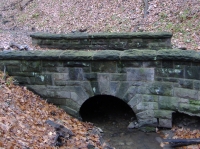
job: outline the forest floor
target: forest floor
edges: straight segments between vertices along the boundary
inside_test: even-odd
[[[69,33],[73,31],[86,30],[87,33],[100,32],[142,32],[146,31],[151,32],[165,31],[173,33],[172,42],[173,48],[182,48],[196,50],[200,50],[200,0],[122,0],[75,0],[77,1],[69,0],[8,0],[0,2],[0,48],[7,46],[12,42],[20,44],[25,44],[37,50],[37,47],[32,46],[29,34],[36,32],[63,33]]]
[[[91,123],[82,122],[77,119],[70,116],[66,112],[59,108],[54,105],[48,103],[37,95],[30,91],[25,87],[21,87],[13,84],[13,78],[8,76],[2,72],[0,72],[0,149],[14,149],[18,148],[23,149],[28,148],[37,149],[49,149],[53,148],[78,149],[78,148],[85,149],[93,149],[95,148],[102,149],[107,147],[106,143],[103,142],[99,129]]]

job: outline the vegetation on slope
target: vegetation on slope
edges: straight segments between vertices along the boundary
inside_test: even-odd
[[[0,37],[2,43],[14,40],[19,40],[22,42],[30,42],[27,44],[31,44],[29,39],[23,39],[21,35],[14,36],[4,32],[6,30],[13,30],[15,31],[22,30],[26,32],[31,31],[37,32],[39,31],[55,33],[68,33],[73,31],[84,30],[87,32],[134,32],[149,31],[153,32],[162,31],[166,31],[173,32],[173,37],[172,42],[174,47],[200,50],[200,0],[126,0],[75,0],[77,1],[69,0],[8,0],[1,2],[0,7],[1,12],[0,15],[0,26],[1,30]]]

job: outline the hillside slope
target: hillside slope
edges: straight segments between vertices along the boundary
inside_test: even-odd
[[[172,38],[173,47],[200,50],[200,0],[122,0],[75,0],[77,1],[69,0],[7,0],[0,3],[0,44],[3,45],[8,44],[11,40],[23,44],[31,44],[30,39],[26,35],[32,32],[39,32],[37,31],[56,33],[67,33],[79,30],[86,30],[86,32],[131,32],[148,31],[152,32],[161,31],[166,31],[173,32],[173,40]]]

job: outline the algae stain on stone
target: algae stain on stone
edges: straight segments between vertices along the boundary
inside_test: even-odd
[[[40,76],[41,81],[43,82],[44,80],[44,76]]]

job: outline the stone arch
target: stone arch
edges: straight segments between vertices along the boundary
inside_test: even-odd
[[[132,115],[132,117],[135,117],[135,113],[134,112],[128,104],[121,99],[111,95],[95,95],[95,96],[88,98],[81,106],[79,110],[79,114],[82,119],[85,120],[86,118],[84,117],[88,117],[87,118],[91,116],[91,117],[96,116],[106,116],[107,114],[111,114],[108,112],[113,112],[113,111],[117,112],[121,112],[128,113],[129,116]]]

